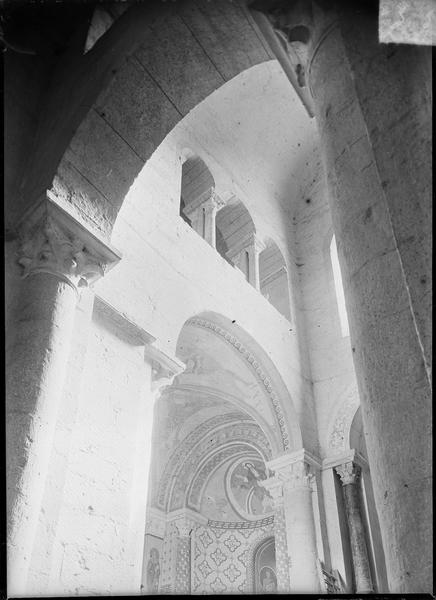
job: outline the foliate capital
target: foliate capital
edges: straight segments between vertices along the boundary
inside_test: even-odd
[[[190,536],[192,531],[195,526],[195,522],[187,517],[182,516],[174,520],[174,524],[177,530],[179,537],[184,537],[186,538]]]
[[[20,222],[17,229],[21,243],[20,245],[18,262],[23,268],[22,276],[26,277],[38,273],[51,273],[66,281],[75,289],[91,284],[104,275],[107,270],[113,266],[120,260],[121,256],[118,252],[93,234],[69,212],[55,201],[54,197],[48,193],[37,206],[27,213]]]
[[[353,462],[352,461],[345,463],[334,468],[340,477],[343,486],[350,484],[356,484],[360,475],[361,471],[360,467]]]

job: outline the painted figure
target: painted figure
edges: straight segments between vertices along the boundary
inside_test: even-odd
[[[275,576],[273,572],[270,568],[262,568],[263,574],[263,578],[261,579],[261,583],[262,591],[269,593],[276,592],[277,588]]]

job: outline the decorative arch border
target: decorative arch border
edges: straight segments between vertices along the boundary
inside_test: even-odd
[[[166,510],[170,503],[177,480],[182,472],[190,467],[192,463],[203,467],[210,456],[232,442],[231,438],[225,440],[219,440],[219,434],[229,428],[237,428],[241,429],[240,435],[244,434],[244,428],[248,427],[252,431],[233,441],[232,445],[236,443],[247,443],[267,458],[272,454],[270,443],[262,430],[256,422],[249,417],[244,418],[238,411],[224,415],[218,415],[206,421],[200,425],[183,440],[181,444],[176,447],[167,463],[158,488],[156,503],[158,507]],[[190,478],[185,487],[185,492],[189,489],[198,472],[198,468],[193,470]],[[253,443],[257,437],[252,435],[254,429],[258,430],[257,444]],[[216,436],[212,445],[207,441],[211,435]]]
[[[200,467],[193,475],[187,487],[186,500],[186,505],[194,510],[199,510],[201,502],[202,494],[210,478],[217,469],[231,458],[238,459],[255,452],[260,453],[255,445],[251,445],[246,441],[240,441],[236,440],[227,445],[217,449],[203,461]]]
[[[231,334],[221,326],[207,319],[198,317],[194,317],[187,320],[185,325],[191,326],[195,326],[210,330],[222,338],[239,352],[249,365],[259,381],[260,381],[268,397],[273,409],[279,429],[283,450],[288,453],[291,449],[289,435],[280,401],[278,395],[273,387],[272,381],[265,372],[260,361],[251,350],[248,349],[236,336]]]
[[[337,454],[341,454],[350,450],[350,436],[351,426],[355,415],[360,405],[360,399],[356,382],[352,382],[343,395],[343,398],[334,412],[327,431],[327,451],[329,456]]]
[[[240,410],[243,415],[247,414],[263,431],[271,447],[272,457],[281,452],[281,439],[277,440],[277,435],[275,431],[272,427],[259,412],[258,410],[247,404],[237,396],[230,394],[227,390],[225,393],[213,388],[202,385],[193,385],[188,383],[180,382],[183,377],[184,373],[180,373],[175,379],[173,384],[169,387],[163,393],[169,394],[173,391],[189,392],[193,394],[201,394],[201,398],[212,398],[218,401],[223,401],[232,404],[236,410]]]

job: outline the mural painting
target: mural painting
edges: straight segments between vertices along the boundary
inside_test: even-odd
[[[272,498],[264,487],[260,483],[267,478],[265,466],[261,460],[252,458],[254,459],[244,459],[237,462],[229,469],[226,484],[226,489],[229,500],[232,506],[242,518],[249,519],[256,519],[260,516],[271,514],[273,510]]]

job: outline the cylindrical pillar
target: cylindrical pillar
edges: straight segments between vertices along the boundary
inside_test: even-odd
[[[422,349],[422,345],[398,237],[394,229],[386,192],[391,182],[383,178],[371,136],[375,132],[366,122],[360,99],[356,94],[356,82],[343,39],[346,23],[339,17],[321,35],[310,65],[310,78],[329,192],[328,196],[338,248],[346,302],[355,370],[359,389],[368,452],[391,592],[429,592],[432,588],[431,445],[431,390]],[[359,38],[362,44],[360,60],[367,60],[367,72],[380,61],[386,63],[385,49],[375,47],[371,58],[364,47],[377,25],[375,20],[362,15],[359,27],[367,28],[367,36]],[[382,94],[370,101],[377,102],[379,114],[390,112]],[[404,171],[399,169],[394,177],[405,178],[405,187],[413,173],[408,174],[405,162]],[[393,144],[390,150],[392,164],[397,149]],[[418,108],[410,97],[410,114]],[[403,140],[399,135],[394,143],[401,147]],[[397,119],[407,118],[407,112]]]
[[[54,272],[32,272],[23,283],[20,297],[14,308],[14,339],[7,351],[6,375],[7,453],[8,559],[8,594],[13,595],[24,593],[26,580],[44,487],[56,420],[58,401],[62,392],[72,332],[77,292],[63,277]]]
[[[287,546],[286,523],[284,507],[283,486],[282,482],[276,477],[272,477],[261,482],[261,485],[267,489],[273,500],[274,512],[274,534],[275,548],[277,587],[277,593],[290,593],[290,578],[289,567],[290,563]]]
[[[358,479],[360,474],[360,468],[352,462],[348,462],[335,468],[341,479],[350,543],[354,576],[355,593],[370,593],[374,591],[373,586],[364,526],[362,515],[358,483]]]
[[[175,523],[178,534],[177,539],[175,578],[175,593],[178,594],[190,595],[191,591],[191,533],[193,528],[193,524],[183,518],[176,521]]]
[[[205,199],[196,200],[192,202],[193,207],[187,206],[184,213],[190,218],[193,229],[209,244],[214,248],[216,247],[216,213],[223,207],[225,203],[215,192],[213,188],[208,191],[208,194]]]
[[[11,330],[7,352],[6,372],[7,458],[7,532],[8,554],[8,596],[25,595],[28,571],[47,474],[50,454],[55,431],[57,411],[63,388],[69,353],[79,286],[87,284],[88,279],[103,274],[102,256],[98,251],[104,244],[92,241],[98,248],[96,253],[91,252],[84,235],[85,228],[46,198],[20,223],[19,230],[22,242],[19,262],[24,268],[24,276],[9,323]]]
[[[430,93],[428,88],[430,49],[378,43],[378,5],[361,1],[327,3],[314,0],[310,2],[286,3],[269,15],[275,26],[292,42],[304,33],[299,42],[308,44],[305,69],[315,111],[328,190],[328,199],[337,243],[349,324],[352,351],[361,404],[370,467],[386,562],[390,593],[429,593],[432,589],[432,559],[431,386],[429,366],[430,314],[430,260],[429,227],[431,211],[429,172]]]
[[[252,242],[247,249],[249,257],[248,264],[248,281],[255,289],[260,290],[260,272],[259,259],[261,251],[264,249],[264,246],[256,236],[253,236]]]
[[[214,249],[216,246],[216,219],[217,207],[216,203],[212,202],[207,202],[203,208],[205,221],[204,224],[204,238]]]
[[[316,593],[321,591],[321,584],[317,566],[318,556],[316,542],[316,534],[312,498],[312,482],[313,476],[309,471],[309,464],[302,458],[296,459],[289,455],[289,460],[285,462],[286,457],[279,457],[282,463],[280,467],[272,466],[273,460],[268,464],[269,468],[274,468],[278,477],[283,481],[284,512],[286,527],[287,544],[290,561],[290,589],[292,593]]]

